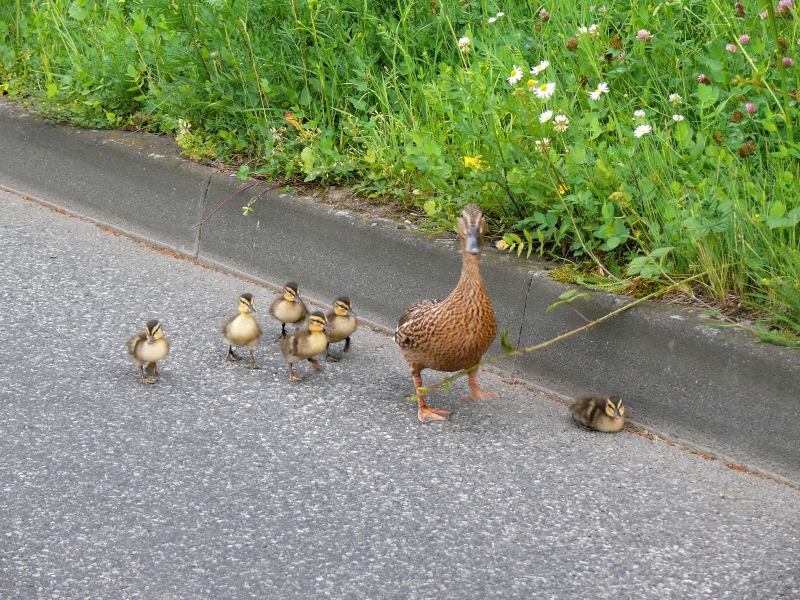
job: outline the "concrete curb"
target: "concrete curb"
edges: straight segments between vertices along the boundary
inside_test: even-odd
[[[239,180],[180,158],[171,140],[140,133],[84,130],[56,125],[34,117],[10,102],[0,101],[0,184],[199,259],[219,264],[274,284],[297,279],[305,296],[327,301],[342,293],[350,296],[360,315],[390,329],[409,303],[428,297],[445,297],[458,278],[459,258],[452,239],[432,239],[384,220],[373,220],[286,194],[267,193],[254,204],[254,214],[244,219],[240,207],[258,192],[254,187],[230,202],[200,228],[200,219],[241,186]],[[800,353],[759,343],[744,331],[714,329],[693,309],[653,303],[633,310],[584,334],[507,364],[507,372],[563,395],[572,396],[593,392],[624,396],[636,423],[737,463],[800,482]],[[545,263],[520,260],[489,248],[484,259],[484,276],[495,306],[500,330],[509,330],[513,343],[528,345],[554,337],[584,323],[571,309],[543,312],[567,287],[548,278]],[[587,318],[598,318],[628,300],[614,295],[597,293],[575,305]]]

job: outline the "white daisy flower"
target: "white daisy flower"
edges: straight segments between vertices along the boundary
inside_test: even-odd
[[[464,36],[459,38],[457,42],[459,50],[462,54],[467,54],[470,50],[470,45],[471,41],[469,37]]]
[[[589,96],[591,100],[597,100],[605,93],[606,95],[609,91],[608,85],[604,82],[600,82],[597,86],[595,90],[589,92]]]
[[[523,75],[523,70],[518,66],[514,65],[507,80],[510,85],[514,85],[522,79]]]
[[[544,71],[549,65],[549,61],[543,60],[537,65],[531,68],[530,73],[533,75],[537,75]]]
[[[682,102],[682,98],[679,94],[675,93],[671,93],[668,98],[669,102],[676,106],[680,104]]]
[[[498,12],[496,15],[497,18],[501,18],[503,17],[505,13],[503,12]]]
[[[680,122],[684,120],[684,116],[680,114],[676,114],[672,115],[672,120],[676,122]]]
[[[652,133],[652,127],[647,124],[643,124],[636,127],[634,131],[634,135],[636,138],[640,138],[651,133]]]
[[[645,117],[645,111],[640,109],[634,112],[633,115],[636,119],[644,119]]]
[[[541,123],[545,123],[550,120],[553,116],[553,111],[551,110],[547,110],[545,111],[539,115],[539,122]]]
[[[486,21],[490,24],[496,23],[497,19],[496,17],[491,17]]]
[[[554,123],[553,127],[555,131],[561,133],[565,132],[568,128],[569,124],[569,120],[567,116],[562,114],[554,116]]]
[[[549,99],[553,94],[555,90],[556,84],[554,83],[543,83],[534,88],[533,92],[538,99]]]
[[[550,147],[550,138],[543,138],[539,140],[535,140],[534,144],[537,150],[542,153],[545,154],[549,151]]]

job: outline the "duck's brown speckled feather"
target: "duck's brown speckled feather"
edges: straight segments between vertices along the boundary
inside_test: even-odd
[[[475,255],[464,255],[461,276],[458,283],[448,297],[441,301],[429,299],[411,305],[400,318],[395,334],[395,339],[412,369],[431,369],[448,372],[460,370],[477,364],[496,336],[497,326],[491,301],[484,285],[480,270],[480,258]]]

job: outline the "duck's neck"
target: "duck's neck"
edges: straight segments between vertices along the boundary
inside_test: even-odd
[[[477,293],[481,294],[485,293],[483,281],[480,270],[480,255],[464,254],[463,257],[461,275],[454,291],[460,291],[462,294],[467,293]]]

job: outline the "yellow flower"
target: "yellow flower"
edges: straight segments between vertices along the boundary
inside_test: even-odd
[[[509,245],[505,240],[501,239],[497,241],[495,245],[498,250],[504,251],[508,249]]]
[[[564,195],[570,191],[570,187],[566,184],[564,183],[560,183],[559,186],[559,194],[563,196]]]
[[[478,156],[463,156],[462,160],[465,166],[476,170],[480,170],[484,168],[486,163],[479,154]]]

